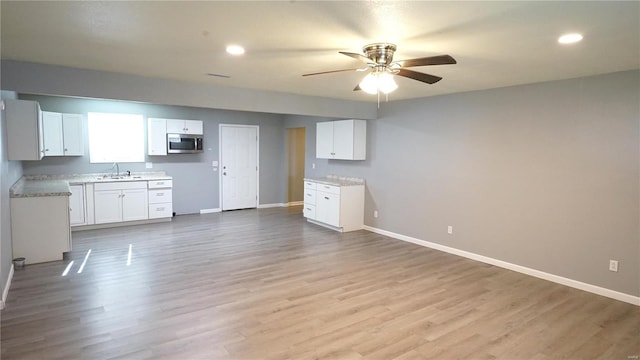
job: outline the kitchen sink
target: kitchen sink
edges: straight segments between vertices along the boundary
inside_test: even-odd
[[[143,177],[139,176],[102,176],[100,177],[96,177],[96,180],[100,181],[113,180],[135,179],[140,179]]]

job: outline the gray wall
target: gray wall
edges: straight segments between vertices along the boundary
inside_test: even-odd
[[[10,206],[9,189],[22,175],[22,167],[20,161],[7,161],[6,136],[6,125],[4,117],[4,112],[0,111],[0,296],[3,294],[12,264],[12,245],[10,215]],[[15,93],[3,90],[0,94],[1,99],[16,99],[17,97]]]
[[[219,160],[219,124],[236,124],[259,125],[260,149],[260,157],[259,161],[260,173],[259,186],[260,204],[286,203],[286,159],[282,144],[286,142],[282,115],[176,106],[146,104],[120,101],[83,99],[51,96],[21,95],[19,98],[38,101],[43,111],[80,113],[85,115],[89,112],[135,113],[150,117],[204,120],[204,137],[205,152],[198,154],[174,154],[166,156],[146,156],[146,161],[154,163],[152,169],[146,169],[144,163],[124,163],[119,165],[122,171],[164,171],[175,179],[173,192],[174,210],[177,214],[197,213],[201,210],[219,208],[219,173],[213,171],[212,161]],[[102,173],[109,171],[110,164],[90,164],[88,153],[87,129],[85,125],[85,157],[47,157],[39,161],[23,161],[24,173],[29,175],[44,174]]]
[[[374,227],[463,250],[636,296],[640,296],[640,185],[640,71],[628,71],[607,75],[381,104],[379,120],[368,120],[368,160],[358,162],[326,161],[326,173],[365,177],[367,182],[365,223]],[[619,273],[608,271],[609,258],[619,260]],[[447,235],[447,225],[453,225],[453,235]],[[379,218],[373,218],[373,210],[379,210]]]

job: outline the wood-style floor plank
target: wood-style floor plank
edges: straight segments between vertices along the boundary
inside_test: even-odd
[[[635,359],[640,355],[640,311],[639,307],[365,231],[342,234],[305,222],[298,207],[283,209],[244,210],[214,214],[178,216],[172,222],[73,233],[74,250],[62,261],[27,266],[16,271],[5,309],[1,314],[1,359],[318,359]],[[61,274],[72,260],[74,264],[66,277]],[[91,253],[82,272],[80,266],[90,248]],[[131,265],[126,264],[131,245]]]

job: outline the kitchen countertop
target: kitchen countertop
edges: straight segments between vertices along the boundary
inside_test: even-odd
[[[329,175],[325,177],[304,178],[305,182],[307,180],[329,185],[340,186],[346,186],[363,185],[365,184],[365,180],[361,178],[349,177],[342,177],[334,175]]]
[[[173,178],[168,176],[163,172],[143,172],[141,173],[133,173],[129,176],[112,177],[101,174],[81,174],[59,175],[37,175],[33,176],[29,175],[21,177],[10,189],[10,197],[14,198],[29,197],[60,196],[71,196],[69,185],[91,183],[116,182],[138,181],[159,180],[169,180]]]

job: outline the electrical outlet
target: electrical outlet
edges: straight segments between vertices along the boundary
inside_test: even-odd
[[[618,272],[618,261],[616,260],[610,260],[609,265],[609,271],[616,272]]]
[[[312,163],[312,169],[315,169],[316,167],[315,163]]]
[[[378,218],[378,211],[376,210],[374,210],[373,214],[374,218]]]
[[[453,235],[453,228],[452,226],[448,226],[447,229],[447,233],[451,235],[452,233]]]

